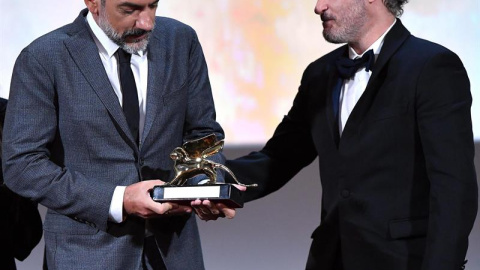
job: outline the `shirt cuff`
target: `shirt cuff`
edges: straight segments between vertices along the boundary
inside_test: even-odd
[[[124,194],[126,187],[127,186],[117,186],[114,191],[112,198],[111,203],[109,210],[109,220],[116,223],[120,223],[124,221],[123,214],[123,202]]]
[[[199,180],[198,185],[202,185],[207,183],[210,179],[204,179],[200,181]]]

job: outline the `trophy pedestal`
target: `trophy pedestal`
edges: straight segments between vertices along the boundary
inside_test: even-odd
[[[155,186],[151,191],[151,196],[154,201],[163,203],[164,202],[171,202],[186,205],[190,205],[190,202],[197,199],[204,200],[208,200],[214,203],[222,203],[231,208],[243,208],[243,193],[231,184],[218,183],[216,184],[197,185],[187,186],[168,186],[170,185]]]

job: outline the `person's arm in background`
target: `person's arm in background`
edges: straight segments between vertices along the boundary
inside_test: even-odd
[[[3,174],[0,173],[0,209],[2,218],[0,234],[0,245],[1,249],[0,264],[7,269],[15,268],[15,259],[22,261],[27,258],[31,252],[40,241],[43,233],[42,222],[37,206],[37,204],[12,192],[4,185]],[[0,148],[2,139],[4,118],[7,104],[7,100],[0,98]],[[1,154],[0,157],[1,162]]]

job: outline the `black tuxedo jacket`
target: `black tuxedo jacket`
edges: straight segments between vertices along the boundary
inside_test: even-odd
[[[438,45],[412,36],[399,20],[387,35],[367,87],[348,119],[340,139],[338,135],[333,106],[337,101],[333,93],[342,83],[335,67],[336,58],[348,53],[346,45],[311,63],[304,73],[299,91],[290,111],[277,128],[273,136],[262,150],[226,163],[244,183],[260,183],[260,188],[247,191],[247,200],[252,200],[277,190],[318,156],[323,190],[321,224],[312,234],[313,241],[307,265],[308,269],[339,269],[341,264],[345,270],[443,270],[460,269],[464,261],[470,232],[477,212],[477,185],[474,164],[474,149],[470,110],[472,100],[467,74],[459,58],[452,52]]]

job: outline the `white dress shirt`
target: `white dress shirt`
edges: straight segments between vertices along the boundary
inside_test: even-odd
[[[339,102],[340,107],[339,122],[339,134],[341,135],[344,129],[350,114],[354,108],[356,104],[364,92],[366,88],[372,72],[371,70],[367,72],[365,67],[358,70],[352,78],[344,80],[340,95]],[[384,39],[386,35],[394,25],[396,21],[389,27],[385,33],[366,50],[359,56],[349,45],[349,58],[354,59],[361,58],[364,53],[372,49],[375,55],[375,60],[376,60],[384,43]]]
[[[93,37],[98,49],[100,57],[105,69],[110,82],[118,98],[120,106],[122,106],[122,93],[120,83],[119,74],[118,59],[115,53],[118,50],[119,46],[110,39],[96,23],[91,13],[87,13],[87,21],[93,33]],[[142,138],[145,121],[147,91],[148,67],[147,52],[139,52],[131,56],[131,68],[134,76],[137,89],[139,104],[139,138]],[[123,197],[126,186],[117,186],[112,197],[109,214],[110,220],[119,223],[123,221]]]

